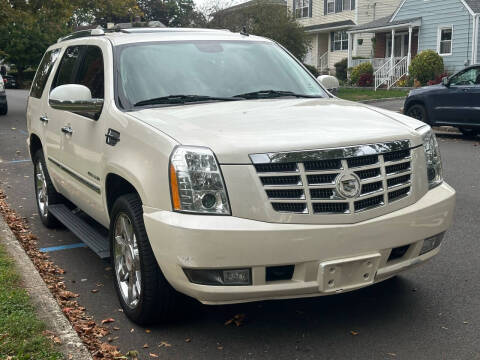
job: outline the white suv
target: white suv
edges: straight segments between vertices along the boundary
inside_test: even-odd
[[[216,30],[134,28],[113,32],[98,30],[76,33],[51,46],[43,58],[30,93],[27,113],[30,152],[35,166],[35,184],[39,212],[45,226],[55,226],[60,220],[102,257],[111,257],[115,271],[115,283],[125,314],[142,325],[169,317],[181,292],[206,304],[223,304],[269,299],[318,296],[353,290],[384,280],[435,256],[446,230],[451,225],[456,192],[443,181],[441,160],[436,139],[428,125],[403,115],[334,98],[287,50],[265,38]]]

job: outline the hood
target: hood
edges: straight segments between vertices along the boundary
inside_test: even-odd
[[[248,154],[284,151],[306,150],[409,139],[414,147],[421,144],[420,136],[415,131],[422,123],[399,114],[356,103],[335,99],[269,99],[228,102],[220,102],[168,107],[152,108],[135,111],[129,114],[174,138],[179,144],[208,147],[214,151],[221,164],[251,163]]]
[[[427,93],[439,90],[445,87],[441,84],[437,84],[435,85],[426,86],[414,89],[413,88],[410,92],[410,95],[415,95]]]

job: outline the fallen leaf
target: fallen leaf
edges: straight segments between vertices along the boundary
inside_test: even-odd
[[[130,331],[132,333],[135,331],[133,327]]]
[[[149,356],[153,358],[158,358],[159,356],[157,354],[153,353],[149,353]]]
[[[150,329],[146,329],[145,332],[147,333],[151,333],[151,330]]]
[[[119,331],[117,330],[120,330],[120,328],[115,326],[114,325],[113,330]]]
[[[190,338],[186,338],[185,341],[186,343],[190,343],[191,341],[191,339]]]
[[[103,319],[101,322],[102,326],[104,324],[111,323],[115,321],[115,319],[111,318],[106,318],[108,319]]]
[[[229,324],[234,324],[238,327],[242,325],[245,319],[245,314],[236,314],[234,317],[226,321],[224,324],[226,326],[231,325]]]
[[[387,353],[387,355],[394,357],[396,357],[396,354],[394,353]]]
[[[217,346],[218,351],[219,350],[223,350],[223,346]]]
[[[172,345],[167,342],[163,341],[158,345],[160,348],[165,347],[171,347]]]
[[[98,293],[98,289],[92,289],[91,292],[94,293]]]
[[[355,336],[359,334],[359,332],[357,331],[351,330],[350,333],[351,335]]]
[[[143,348],[147,348],[150,346],[148,344],[144,344],[143,347]]]

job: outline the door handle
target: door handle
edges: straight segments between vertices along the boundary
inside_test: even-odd
[[[45,116],[40,116],[40,118],[39,118],[41,122],[45,124],[48,123],[49,119]]]
[[[69,135],[71,135],[73,132],[73,128],[72,130],[71,126],[65,126],[61,128],[61,130],[64,134]]]

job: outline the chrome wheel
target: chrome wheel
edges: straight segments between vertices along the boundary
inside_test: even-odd
[[[35,165],[35,181],[37,200],[38,206],[41,216],[46,217],[48,216],[48,198],[47,185],[46,178],[43,166],[41,161],[37,161]]]
[[[131,308],[135,308],[139,303],[142,290],[141,287],[141,278],[140,259],[137,241],[132,222],[125,213],[121,213],[117,216],[114,228],[114,241],[113,252],[116,277],[119,290],[126,305]]]

